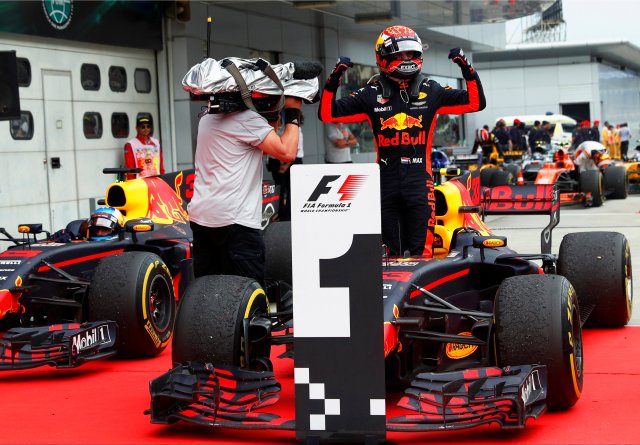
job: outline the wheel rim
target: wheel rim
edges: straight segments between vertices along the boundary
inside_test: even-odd
[[[265,297],[254,302],[249,309],[248,316],[243,319],[243,328],[244,332],[242,340],[243,344],[240,350],[248,352],[240,358],[241,364],[255,370],[272,370],[272,365],[270,359],[270,343],[271,321],[269,317],[267,306],[262,303],[267,301]],[[248,357],[248,364],[246,363]]]
[[[155,330],[159,332],[163,332],[167,330],[171,322],[171,315],[173,308],[173,303],[169,285],[166,280],[162,275],[156,275],[151,282],[147,298],[150,316],[150,320]]]

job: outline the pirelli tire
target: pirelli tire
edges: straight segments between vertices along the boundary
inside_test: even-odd
[[[116,345],[119,355],[133,357],[150,357],[158,355],[169,343],[173,335],[176,312],[176,304],[172,277],[168,268],[159,256],[149,252],[134,251],[105,257],[100,261],[88,290],[87,299],[87,316],[90,321],[107,320],[117,321],[118,333]]]
[[[263,233],[265,248],[265,279],[272,280],[283,281],[292,285],[292,253],[291,230],[291,225],[290,221],[278,221],[267,226]]]
[[[519,365],[536,363],[546,365],[548,377],[547,407],[558,410],[567,409],[574,405],[580,397],[583,385],[583,351],[579,309],[575,290],[566,278],[556,275],[528,275],[511,277],[503,281],[496,294],[494,310],[494,347],[497,366]]]
[[[583,312],[591,310],[586,321],[585,327],[623,327],[629,322],[632,313],[633,295],[633,277],[629,242],[623,234],[615,232],[578,232],[565,235],[560,245],[558,263],[558,273],[566,277],[574,286]]]
[[[592,198],[590,205],[594,207],[600,207],[604,201],[604,182],[602,173],[598,170],[586,170],[581,172],[579,177],[580,191],[584,193],[590,193]]]
[[[628,177],[626,168],[623,166],[612,165],[603,170],[604,180],[604,188],[606,191],[608,199],[626,199],[628,195]]]
[[[254,279],[229,275],[211,275],[199,277],[190,284],[180,302],[175,333],[172,345],[172,358],[174,363],[185,363],[189,361],[238,366],[244,368],[259,370],[271,370],[270,353],[270,341],[271,323],[269,317],[269,303],[263,288]]]

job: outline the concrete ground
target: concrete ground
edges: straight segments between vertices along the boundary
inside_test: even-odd
[[[571,232],[594,231],[610,231],[619,232],[625,235],[630,244],[632,259],[632,269],[640,274],[640,194],[630,194],[626,200],[607,200],[600,208],[585,208],[579,205],[561,207],[560,222],[553,232],[552,239],[552,252],[557,254],[563,236]],[[507,236],[508,245],[516,251],[522,253],[535,253],[540,252],[540,233],[543,227],[547,225],[549,220],[549,216],[515,215],[505,216],[487,216],[486,221],[489,226],[496,234]],[[640,280],[633,280],[633,293],[636,298],[631,319],[630,325],[640,326],[640,302],[636,299],[640,298]]]

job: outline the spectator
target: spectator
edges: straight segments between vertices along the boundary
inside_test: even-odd
[[[530,150],[530,154],[538,150],[537,149],[540,139],[541,134],[542,136],[542,130],[540,126],[541,122],[535,119],[533,127],[529,131],[527,136]]]
[[[476,137],[472,149],[472,153],[476,153],[479,147],[481,150],[481,154],[483,159],[483,163],[488,162],[492,153],[494,148],[497,150],[496,141],[495,135],[489,131],[489,125],[485,125],[480,129],[476,131]]]
[[[628,155],[627,157],[629,142],[632,135],[626,122],[622,123],[619,131],[620,145],[620,153],[622,160],[627,161],[628,159]]]
[[[264,285],[264,262],[265,248],[261,230],[262,206],[262,156],[266,154],[285,162],[294,162],[298,146],[301,117],[301,98],[287,97],[284,102],[284,130],[281,136],[276,133],[282,105],[281,96],[267,95],[254,91],[250,96],[257,112],[249,109],[225,113],[204,114],[199,122],[195,160],[195,177],[193,198],[188,205],[188,209],[193,236],[194,275],[198,277],[210,274],[229,274],[250,277]]]
[[[600,135],[599,126],[600,122],[599,120],[595,120],[593,121],[593,125],[591,128],[591,140],[598,142],[600,142]]]
[[[497,122],[493,132],[497,141],[497,145],[500,157],[503,157],[505,151],[511,151],[512,147],[512,141],[508,130],[507,129],[506,124],[504,120],[500,119]]]
[[[583,141],[593,140],[591,138],[591,126],[589,120],[582,120],[577,128],[573,130],[572,137],[572,142],[571,147],[574,151]]]
[[[136,121],[136,126],[137,136],[126,143],[124,149],[124,154],[125,166],[128,168],[140,168],[143,170],[137,175],[140,177],[144,177],[162,174],[165,172],[163,164],[163,158],[159,140],[151,136],[152,131],[150,118],[147,116],[139,116]],[[136,177],[136,174],[128,174],[126,179],[132,179]]]
[[[509,132],[512,145],[511,149],[519,151],[526,151],[527,147],[525,137],[525,133],[524,126],[525,128],[525,123],[516,118],[514,119],[514,123]]]
[[[352,163],[350,147],[355,147],[359,144],[357,139],[345,124],[339,122],[333,123],[326,123],[326,132],[327,140],[325,158],[325,163]]]

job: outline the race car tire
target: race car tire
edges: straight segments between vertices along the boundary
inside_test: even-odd
[[[135,251],[105,257],[100,262],[96,270],[87,294],[87,316],[90,321],[107,320],[116,321],[118,326],[117,351],[120,356],[149,357],[157,355],[168,345],[173,335],[176,312],[175,296],[171,273],[160,257],[150,252]]]
[[[494,175],[498,170],[499,169],[493,168],[485,168],[480,171],[480,181],[481,187],[493,187],[493,179]]]
[[[578,232],[565,235],[560,246],[558,262],[558,273],[564,276],[573,284],[583,312],[592,309],[585,323],[586,327],[623,327],[630,321],[632,310],[632,290],[633,286],[630,247],[627,239],[623,234],[614,232]]]
[[[592,199],[591,206],[596,207],[600,207],[603,203],[603,182],[602,173],[597,170],[587,170],[580,173],[579,179],[581,192],[586,193],[591,193]]]
[[[628,195],[628,181],[626,168],[621,166],[609,166],[603,171],[604,179],[604,187],[607,193],[607,198],[612,199],[626,199]]]
[[[244,277],[228,275],[211,275],[197,278],[187,289],[180,302],[174,338],[172,344],[172,358],[174,363],[185,363],[189,361],[238,366],[258,370],[271,370],[270,353],[270,336],[269,303],[265,292],[255,280]],[[248,350],[249,364],[245,358],[245,350]]]
[[[547,379],[548,383],[547,406],[551,409],[568,409],[576,403],[581,394],[583,383],[583,351],[578,302],[575,290],[566,278],[556,275],[531,275],[510,277],[503,281],[496,294],[494,310],[495,328],[494,343],[497,365],[502,367],[511,365],[542,364],[547,366]]]
[[[515,182],[515,178],[510,171],[498,169],[492,176],[491,181],[492,187],[500,186],[512,184]]]
[[[281,221],[270,224],[264,231],[265,255],[265,278],[268,280],[275,280],[284,281],[290,285],[292,282],[292,260],[291,227],[290,221]]]

